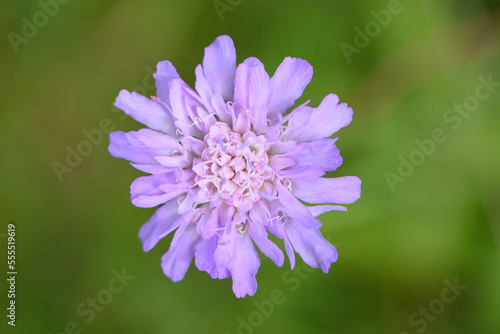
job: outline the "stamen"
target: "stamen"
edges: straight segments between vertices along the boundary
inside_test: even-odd
[[[282,211],[277,211],[277,214],[281,223],[284,225],[286,224],[284,223],[286,223],[288,219],[287,218]]]
[[[190,127],[199,123],[202,122],[200,118],[199,117],[195,117],[194,122],[190,125],[188,126]]]
[[[243,234],[244,233],[247,231],[247,226],[246,222],[242,223],[241,223],[237,225],[235,225],[235,228],[238,232]]]
[[[291,193],[292,189],[292,184],[290,180],[288,179],[284,179],[283,182],[283,184]]]
[[[170,107],[162,101],[159,97],[155,96],[151,96],[151,98],[152,100],[165,106],[169,112],[172,117],[173,115],[173,113]]]
[[[276,219],[278,219],[279,221],[279,217],[278,216],[272,217],[270,220],[266,214],[266,219],[267,221],[272,223],[273,225],[273,221]]]
[[[189,127],[190,127],[199,123],[203,123],[201,124],[204,125],[206,124],[203,124],[204,121],[215,115],[215,113],[210,113],[212,114],[208,114],[208,116],[203,119],[198,118],[200,117],[195,117],[193,124],[189,125]]]

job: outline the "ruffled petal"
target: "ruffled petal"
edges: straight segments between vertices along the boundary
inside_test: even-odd
[[[234,232],[237,234],[235,238],[235,246],[233,260],[229,268],[230,270],[233,282],[233,291],[236,297],[241,298],[247,295],[252,296],[255,294],[257,287],[256,275],[259,267],[260,267],[260,260],[257,252],[254,247],[251,237],[248,233],[244,233]]]
[[[175,183],[175,177],[174,173],[166,173],[164,174],[160,174],[140,177],[134,180],[130,187],[131,194],[136,195],[142,193],[147,193],[152,189],[156,189],[160,185],[164,183]]]
[[[277,172],[289,167],[290,167],[296,164],[296,162],[294,159],[281,155],[275,155],[270,158],[269,165],[273,170]]]
[[[281,140],[285,142],[289,141],[293,141],[295,143],[294,139],[294,135],[298,130],[306,125],[310,120],[314,108],[310,107],[305,104],[302,104],[291,111],[286,117],[288,122],[286,128],[285,127],[282,137],[281,135]]]
[[[184,148],[189,151],[193,152],[196,156],[201,156],[201,155],[203,151],[207,146],[205,142],[199,139],[192,137],[184,137],[180,140]]]
[[[330,94],[324,98],[320,105],[312,110],[305,108],[297,109],[292,112],[289,122],[293,126],[284,133],[284,138],[298,142],[306,142],[325,138],[329,137],[343,127],[347,126],[352,121],[352,110],[346,103],[338,104],[339,100],[338,96],[334,94]]]
[[[255,249],[249,233],[240,233],[235,228],[231,228],[229,233],[224,233],[217,246],[214,255],[216,264],[223,268],[226,268],[231,274],[233,282],[233,291],[238,299],[247,295],[252,296],[256,291],[257,287],[256,276],[260,263],[257,251]]]
[[[129,139],[131,142],[135,140],[140,143],[147,147],[154,148],[166,148],[172,150],[170,151],[178,150],[181,148],[178,140],[166,134],[155,131],[148,129],[141,129],[136,132],[132,131],[128,133]]]
[[[286,223],[285,228],[286,234],[295,251],[299,254],[306,264],[314,268],[320,268],[327,274],[331,264],[337,260],[338,256],[337,251],[322,235],[317,228],[305,228],[292,219]]]
[[[229,233],[225,233],[221,236],[219,241],[217,244],[216,249],[214,253],[214,258],[217,265],[224,268],[229,269],[231,262],[233,258],[235,241],[234,241],[235,233],[231,232],[236,232],[232,227]]]
[[[225,232],[223,236],[227,236],[230,232],[232,227],[232,223],[234,220],[233,218],[236,210],[234,206],[228,205],[222,205],[219,210],[219,222],[220,226],[226,228],[226,234]]]
[[[335,144],[337,138],[333,139],[330,138],[326,139],[322,139],[313,141],[306,143],[302,143],[298,145],[301,149],[300,153],[289,156],[294,159],[297,167],[306,166],[314,167],[324,171],[334,171],[342,164],[343,160],[338,149]]]
[[[184,155],[176,156],[160,156],[154,157],[154,160],[158,162],[160,164],[166,167],[189,167],[191,158],[187,158],[191,155],[185,152]],[[188,157],[185,156],[187,155]]]
[[[157,95],[160,99],[166,106],[170,107],[170,102],[168,85],[171,79],[179,78],[179,74],[177,72],[175,68],[170,61],[162,61],[157,64],[157,72],[154,73],[153,76],[155,80],[157,91]]]
[[[214,94],[213,90],[205,76],[202,66],[198,65],[195,70],[196,81],[195,82],[195,88],[198,93],[203,101],[205,105],[210,112],[213,112],[212,101]]]
[[[214,254],[216,246],[216,238],[215,237],[208,239],[202,239],[196,244],[195,249],[195,263],[196,267],[200,270],[209,272],[215,264]]]
[[[134,205],[140,207],[153,207],[170,200],[187,191],[192,182],[177,182],[176,178],[174,173],[167,173],[165,174],[158,174],[140,177],[133,181],[130,188],[131,200]]]
[[[172,243],[169,249],[162,257],[162,262],[161,264],[164,274],[169,277],[175,282],[182,280],[191,263],[194,256],[196,244],[200,238],[195,229],[195,224],[190,223],[184,230],[177,230],[175,236],[178,236],[178,242],[174,245]]]
[[[161,104],[145,97],[135,92],[130,93],[126,90],[121,90],[115,102],[115,106],[123,111],[137,121],[152,129],[174,136],[176,130],[173,119],[169,112],[162,107]]]
[[[277,238],[282,239],[285,237],[283,228],[283,223],[285,219],[283,213],[285,209],[279,200],[274,200],[270,201],[260,201],[256,203],[250,212],[250,219],[254,221],[258,221],[265,225],[266,229],[272,234],[276,236]]]
[[[295,253],[293,248],[286,235],[284,227],[290,217],[285,216],[284,212],[286,209],[279,200],[274,200],[266,203],[261,201],[251,210],[251,217],[259,217],[260,221],[266,221],[266,229],[271,233],[280,239],[283,239],[285,244],[285,249],[290,262],[291,269],[293,270],[295,265]]]
[[[232,39],[228,36],[218,36],[211,45],[205,48],[205,55],[203,61],[203,70],[206,78],[214,91],[220,95],[227,101],[233,100],[233,92],[236,67],[236,53]]]
[[[218,220],[219,222],[219,207],[212,209],[210,209],[207,204],[207,209],[204,215],[200,221],[197,225],[197,232],[201,235],[203,239],[210,239],[216,234],[219,227]]]
[[[234,110],[232,102],[224,102],[223,98],[219,95],[217,94],[213,94],[211,100],[211,104],[216,115],[220,121],[225,123],[228,124],[232,124],[234,117]]]
[[[256,202],[248,214],[250,219],[253,223],[259,223],[264,226],[266,227],[270,225],[272,221],[270,209],[266,203],[268,201],[261,200]]]
[[[262,224],[258,222],[253,222],[250,224],[249,231],[250,235],[253,241],[264,255],[270,258],[277,266],[282,267],[284,260],[284,255],[280,248],[269,239],[268,238],[268,234],[266,230]]]
[[[195,247],[195,263],[198,269],[209,273],[212,278],[224,279],[229,277],[230,275],[229,271],[226,269],[217,265],[215,262],[214,253],[216,248],[217,242],[217,237],[215,236],[209,239],[203,239],[199,241]]]
[[[180,217],[177,213],[178,204],[176,198],[166,203],[157,209],[150,219],[139,229],[139,237],[143,245],[143,250],[146,252],[153,248],[157,243],[161,239],[177,228],[180,222],[179,217]]]
[[[288,215],[292,217],[298,221],[302,226],[310,228],[317,228],[321,226],[321,223],[318,219],[314,218],[306,206],[303,204],[279,182],[275,182],[278,192],[279,196],[279,200]],[[315,190],[311,190],[315,192],[316,194]]]
[[[191,226],[191,227],[196,225],[195,222],[199,219],[200,215],[200,210],[193,210],[181,215],[180,221],[178,223],[178,228],[172,239],[170,246],[171,248],[175,248],[181,239],[186,229]]]
[[[184,199],[180,201],[178,211],[179,214],[184,214],[190,212],[192,212],[196,207],[198,203],[196,201],[191,190],[191,188],[187,188],[187,193],[188,193],[184,198]]]
[[[344,176],[346,177],[332,178],[319,178],[315,180],[300,180],[296,179],[292,181],[292,193],[298,198],[306,202],[316,204],[328,203],[347,204],[351,204],[360,198],[361,188],[361,181],[358,177],[352,176]]]
[[[250,115],[250,118],[254,126],[254,130],[258,132],[262,132],[266,130],[267,126],[267,106],[269,99],[270,90],[269,85],[269,76],[265,70],[263,64],[256,58],[247,58],[236,70],[234,98],[235,105],[237,112],[242,112]]]
[[[120,131],[115,131],[110,134],[110,144],[108,148],[109,152],[114,156],[118,158],[122,158],[138,164],[148,164],[157,165],[158,163],[155,157],[160,156],[168,156],[176,151],[180,151],[182,148],[179,143],[173,140],[169,136],[147,129],[142,129],[137,132],[133,131],[127,133]]]
[[[307,61],[297,58],[286,57],[282,63],[280,64],[270,81],[270,88],[271,92],[268,107],[269,113],[269,117],[274,124],[283,114],[287,109],[291,107],[302,94],[305,88],[311,80],[313,73],[313,68]]]
[[[175,125],[180,131],[183,136],[193,136],[202,140],[209,126],[215,124],[215,118],[207,112],[202,100],[197,94],[180,79],[172,79],[169,83],[170,102],[173,116],[175,119]]]

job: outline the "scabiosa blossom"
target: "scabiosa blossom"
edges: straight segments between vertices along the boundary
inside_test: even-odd
[[[255,246],[278,266],[283,266],[284,255],[280,248],[268,238],[268,232],[283,240],[293,270],[296,251],[309,266],[328,272],[331,264],[337,260],[337,251],[320,233],[318,215],[331,210],[346,210],[344,206],[328,205],[305,206],[300,200],[313,204],[350,204],[360,197],[360,179],[353,176],[324,178],[325,172],[335,171],[343,161],[331,135],[351,122],[352,110],[334,94],[326,96],[319,106],[314,108],[305,103],[285,114],[300,96],[312,77],[313,69],[306,60],[286,57],[271,78],[259,60],[252,57],[237,66],[235,49],[230,36],[219,36],[205,51],[203,63],[196,68],[195,91],[180,78],[170,61],[161,61],[154,76],[158,93],[150,99],[136,93],[121,90],[114,105],[148,128],[127,132],[116,131],[110,134],[109,151],[113,156],[129,160],[134,167],[151,175],[137,178],[131,185],[131,202],[138,207],[159,207],[138,232],[145,252],[151,250],[158,241],[175,230],[169,250],[163,255],[161,265],[165,274],[175,282],[182,280],[193,259],[198,269],[209,273],[212,278],[232,278],[234,294],[238,297],[255,294],[257,285],[255,276],[261,263]]]

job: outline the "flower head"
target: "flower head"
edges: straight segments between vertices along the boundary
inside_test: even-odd
[[[212,278],[232,278],[234,294],[238,297],[255,294],[257,285],[255,276],[261,263],[255,246],[279,266],[283,266],[284,256],[280,248],[268,238],[268,232],[283,240],[293,270],[296,251],[310,267],[320,268],[326,273],[337,258],[337,251],[319,232],[320,222],[316,216],[331,210],[346,211],[345,207],[334,205],[305,206],[300,200],[313,204],[350,204],[360,197],[360,180],[356,177],[323,178],[325,172],[336,170],[343,161],[331,135],[351,122],[352,110],[334,94],[326,96],[317,108],[303,104],[284,115],[300,96],[312,77],[312,67],[304,60],[287,56],[270,79],[261,61],[250,57],[236,67],[236,53],[230,36],[220,36],[206,49],[203,64],[196,68],[195,91],[180,78],[170,61],[160,62],[154,75],[158,94],[150,99],[136,93],[121,90],[114,105],[147,127],[136,131],[111,133],[109,151],[113,156],[131,161],[132,166],[151,175],[137,178],[131,185],[131,202],[138,207],[160,207],[138,232],[145,252],[151,250],[158,241],[175,230],[169,250],[162,258],[163,272],[174,281],[182,280],[193,259],[198,269],[209,273]]]

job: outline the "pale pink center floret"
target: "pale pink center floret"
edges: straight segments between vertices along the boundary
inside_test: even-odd
[[[225,123],[215,123],[210,129],[204,140],[206,147],[199,158],[195,158],[193,162],[193,169],[196,174],[195,181],[206,201],[214,202],[220,198],[227,204],[246,211],[251,208],[252,204],[260,198],[260,190],[266,181],[272,181],[274,174],[272,169],[269,165],[268,153],[270,145],[265,137],[249,131],[242,134],[235,132]]]

